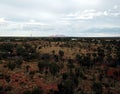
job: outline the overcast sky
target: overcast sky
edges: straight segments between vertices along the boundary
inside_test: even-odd
[[[89,37],[106,37],[104,36],[116,37],[114,36],[120,37],[120,0],[0,0],[0,36],[41,36],[62,35],[68,36]]]

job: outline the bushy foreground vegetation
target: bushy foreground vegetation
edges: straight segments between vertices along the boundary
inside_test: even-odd
[[[0,38],[0,94],[120,94],[120,39],[118,38],[114,39],[110,38],[104,38],[106,39],[98,38]]]

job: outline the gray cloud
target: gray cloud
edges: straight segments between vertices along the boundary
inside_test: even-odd
[[[0,36],[8,35],[8,36],[12,35],[21,36],[30,36],[28,35],[32,34],[35,36],[40,36],[42,35],[47,36],[51,35],[60,34],[70,36],[82,36],[86,35],[85,31],[87,31],[87,35],[90,36],[94,35],[99,36],[101,36],[105,34],[105,36],[115,36],[110,32],[113,32],[117,29],[114,28],[120,28],[120,1],[118,0],[90,0],[92,1],[86,0],[37,0],[0,0]],[[98,29],[101,28],[105,28],[109,29],[110,33],[105,30],[106,33],[102,32],[104,30]],[[100,31],[96,33],[91,31],[91,29],[96,29],[95,32],[97,29]],[[120,35],[120,31],[118,30],[116,35]]]

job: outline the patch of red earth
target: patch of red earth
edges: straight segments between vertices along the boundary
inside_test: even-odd
[[[0,79],[0,84],[4,87],[5,87],[7,83],[5,79]]]
[[[115,76],[114,73],[115,72],[116,72],[120,71],[120,69],[110,68],[109,70],[108,68],[107,75],[109,76],[115,77],[116,78]],[[120,80],[120,74],[117,78],[117,79]]]
[[[16,73],[10,73],[10,79],[11,79],[9,83],[9,86],[10,84],[13,88],[13,91],[21,91],[18,93],[22,93],[22,91],[28,90],[32,90],[33,88],[37,86],[42,88],[44,92],[47,92],[52,89],[54,90],[58,90],[57,85],[57,83],[53,83],[47,84],[45,80],[41,78],[35,78],[31,79],[25,76],[27,75],[23,72],[18,72]],[[0,79],[0,85],[1,83],[3,87],[6,87],[8,83],[7,83],[5,79]],[[32,68],[32,72],[34,69],[35,68]]]
[[[13,73],[15,74],[11,74],[11,79],[10,83],[13,88],[18,90],[22,90],[23,91],[25,89],[30,89],[28,88],[24,87],[28,84],[29,80],[30,79],[26,78],[24,73]]]
[[[24,73],[13,73],[15,74],[11,74],[11,83],[14,82],[26,82],[30,80],[26,78]]]
[[[42,80],[44,79],[35,79],[35,81],[36,85],[42,88],[44,92],[45,90],[45,92],[51,90],[52,89],[57,91],[58,90],[57,85],[58,84],[54,83],[49,84],[45,83],[46,82]]]

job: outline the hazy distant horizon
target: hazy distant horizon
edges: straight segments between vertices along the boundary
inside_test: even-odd
[[[31,37],[29,36],[36,37],[47,37],[51,36],[62,35],[68,37],[70,36],[75,37],[120,37],[120,0],[69,0],[21,0],[0,0],[0,37],[8,36],[9,37]]]

